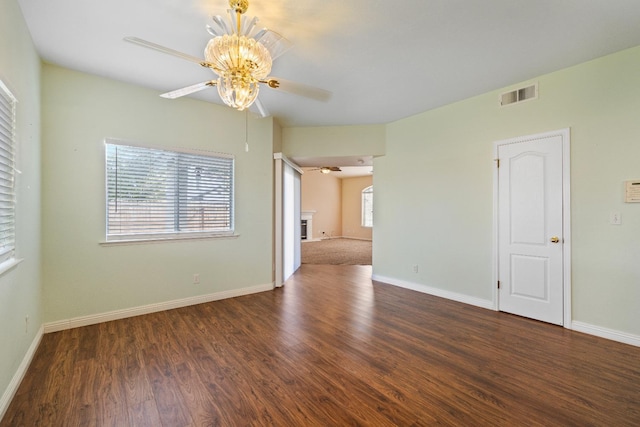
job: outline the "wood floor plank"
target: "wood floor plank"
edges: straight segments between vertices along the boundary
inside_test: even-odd
[[[175,378],[175,367],[170,364],[168,359],[161,348],[156,344],[146,347],[143,351],[143,355],[146,371],[153,393],[156,406],[162,422],[163,426],[183,427],[192,425],[192,420],[187,406],[182,396]]]
[[[371,281],[371,267],[304,265],[281,289],[45,335],[26,375],[0,426],[234,426],[238,425],[275,426],[421,426],[425,425],[640,426],[640,349],[512,315],[495,312]]]

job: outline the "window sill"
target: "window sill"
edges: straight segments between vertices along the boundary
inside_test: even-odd
[[[1,263],[0,264],[0,276],[4,275],[7,272],[12,269],[23,261],[24,259],[20,258],[20,259],[16,258],[12,258],[10,259],[5,261]]]
[[[133,238],[118,239],[116,240],[110,240],[99,242],[100,246],[117,246],[124,245],[147,244],[178,242],[197,240],[222,239],[234,239],[239,237],[239,234],[213,234],[209,235],[187,236],[157,237]]]

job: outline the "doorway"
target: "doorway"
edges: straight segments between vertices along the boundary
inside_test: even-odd
[[[300,187],[302,170],[294,163],[280,153],[274,153],[275,205],[274,213],[275,217],[274,238],[274,287],[281,287],[288,278],[301,266],[301,236]]]
[[[497,141],[494,148],[496,163],[494,185],[495,272],[497,280],[494,303],[498,310],[570,328],[571,316],[570,263],[570,230],[569,159],[570,133],[569,128],[547,133]]]
[[[302,244],[302,264],[367,265],[372,264],[372,208],[363,207],[363,190],[372,188],[373,180],[372,167],[350,167],[340,166],[329,172],[322,172],[323,168],[313,167],[303,167],[301,199],[302,207],[302,219],[308,219],[307,228],[307,235]],[[363,222],[363,211],[368,213],[369,224]],[[367,200],[372,201],[371,191]]]

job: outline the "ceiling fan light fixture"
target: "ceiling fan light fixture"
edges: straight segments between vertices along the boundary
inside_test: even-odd
[[[256,30],[257,18],[248,19],[244,14],[249,6],[249,0],[229,0],[228,18],[224,19],[218,15],[212,16],[212,23],[206,26],[207,32],[213,36],[209,41],[204,51],[205,60],[155,43],[134,37],[125,37],[124,41],[180,58],[209,69],[216,74],[217,78],[161,94],[161,97],[172,99],[192,94],[208,87],[216,86],[220,97],[226,105],[241,111],[255,104],[261,116],[266,118],[269,114],[258,98],[260,84],[265,84],[270,88],[325,102],[330,98],[331,92],[309,86],[269,76],[274,60],[292,47],[291,43],[278,33],[265,28]]]
[[[286,50],[287,41],[279,34],[266,29],[261,30],[254,34],[254,29],[258,19],[254,18],[250,20],[244,15],[249,5],[248,0],[229,0],[229,25],[219,16],[213,16],[214,26],[208,25],[208,31],[215,37],[210,40],[205,48],[204,55],[207,62],[212,64],[211,69],[218,75],[217,86],[219,94],[225,104],[241,111],[249,107],[257,98],[259,90],[259,83],[267,77],[271,70],[274,54],[278,56]]]
[[[250,106],[258,96],[259,90],[259,86],[257,81],[253,81],[245,76],[236,76],[230,73],[224,77],[218,77],[217,86],[219,95],[225,104],[240,111],[244,110]]]
[[[259,82],[268,76],[271,70],[272,62],[269,52],[262,44],[251,38],[241,35],[234,34],[226,35],[214,37],[209,41],[205,49],[205,59],[213,65],[213,70],[219,77],[217,83],[218,93],[225,104],[241,111],[247,108],[255,101],[259,91]]]
[[[329,174],[331,172],[331,168],[327,167],[321,167],[320,170],[321,173],[325,174]]]
[[[238,13],[242,14],[245,13],[248,8],[249,4],[249,0],[230,0],[229,3],[230,7]]]

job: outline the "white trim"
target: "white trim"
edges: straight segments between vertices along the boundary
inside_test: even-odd
[[[49,333],[116,320],[183,307],[225,299],[273,290],[274,285],[272,283],[245,288],[223,291],[211,294],[196,296],[170,301],[152,304],[107,312],[47,323],[43,324],[45,333]]]
[[[498,150],[498,144],[496,141],[494,144],[493,156],[494,160],[493,171],[493,192],[492,233],[492,282],[492,309],[499,312],[498,297],[498,289],[497,284],[499,276],[499,262],[498,239],[498,214],[499,210],[498,201]]]
[[[273,157],[274,157],[275,160],[281,160],[283,161],[294,169],[302,175],[304,172],[300,167],[300,166],[293,162],[280,152],[281,153],[274,153]]]
[[[372,242],[372,239],[362,238],[358,237],[342,236],[335,236],[333,237],[316,238],[312,239],[301,240],[303,243],[308,242],[314,242],[326,240],[343,239],[366,241]]]
[[[562,137],[562,142],[563,204],[563,318],[563,328],[572,329],[572,309],[571,302],[572,298],[571,265],[571,220],[570,203],[571,199],[570,190],[570,128],[565,128],[560,130],[502,140],[494,141],[494,159],[498,160],[498,147],[501,145],[517,143],[557,136]],[[493,291],[493,310],[499,310],[497,287],[497,281],[499,277],[498,246],[498,169],[494,164],[493,183],[494,192],[493,197],[493,281],[492,285]]]
[[[0,276],[12,269],[19,264],[25,259],[21,258],[11,258],[1,263],[0,264]]]
[[[491,301],[452,292],[424,285],[373,274],[372,280],[416,291],[475,306],[492,310],[493,308],[493,302]],[[572,330],[594,336],[622,343],[640,347],[640,335],[636,335],[578,321],[572,321]]]
[[[41,326],[33,340],[17,370],[11,380],[0,399],[0,421],[3,418],[8,408],[30,365],[34,355],[41,341],[44,331],[43,325]]]
[[[425,285],[388,277],[377,275],[372,275],[372,280],[412,290],[431,295],[471,305],[487,309],[493,309],[493,303],[491,300],[487,300],[453,292]]]
[[[274,257],[273,272],[275,280],[275,287],[282,287],[284,282],[283,277],[284,263],[283,244],[283,170],[282,162],[284,161],[281,153],[275,153],[274,156],[274,238]]]
[[[623,343],[635,346],[640,347],[640,336],[628,333],[606,328],[578,321],[572,321],[572,329],[575,331]]]
[[[150,237],[144,238],[131,238],[131,236],[127,236],[121,239],[110,237],[112,240],[102,241],[98,245],[105,246],[132,245],[133,244],[161,243],[168,242],[176,242],[194,240],[225,239],[234,239],[241,236],[232,232],[228,234],[221,234],[209,233],[203,232],[205,233],[194,233],[192,236],[187,233],[181,234],[171,234],[172,237],[159,237],[154,238]]]
[[[564,327],[568,329],[573,329],[572,318],[572,278],[571,273],[572,269],[571,264],[571,218],[570,169],[570,139],[571,137],[570,128],[566,128],[559,131],[563,138],[563,244],[563,256],[564,288]]]

